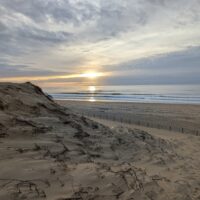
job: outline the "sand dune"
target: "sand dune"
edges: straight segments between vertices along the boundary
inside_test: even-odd
[[[200,164],[200,137],[180,134],[180,138],[167,139],[140,129],[135,129],[118,125],[112,128],[77,114],[57,104],[48,96],[43,93],[41,89],[29,83],[22,84],[0,83],[0,200],[7,200],[37,199],[60,200],[114,200],[118,199],[125,200],[173,200],[171,199],[181,200],[200,199],[200,172],[199,168]]]

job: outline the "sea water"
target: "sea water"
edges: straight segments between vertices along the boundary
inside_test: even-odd
[[[50,94],[54,99],[61,100],[69,100],[97,102],[100,101],[107,102],[105,101],[114,102],[130,102],[153,103],[162,103],[185,104],[200,104],[200,85],[124,85],[122,86],[93,86],[91,92],[90,89],[92,87],[84,87],[80,89],[75,87],[65,91],[55,92]]]

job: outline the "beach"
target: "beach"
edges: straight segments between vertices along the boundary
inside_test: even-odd
[[[200,0],[171,0],[49,0],[0,0],[0,189],[0,200],[200,200]]]
[[[7,200],[90,200],[130,200],[134,199],[141,200],[200,200],[200,135],[191,133],[179,132],[172,130],[152,128],[150,122],[148,126],[138,125],[129,122],[107,119],[97,117],[99,110],[112,110],[111,116],[123,116],[121,112],[126,108],[126,112],[135,113],[135,116],[140,116],[137,120],[149,119],[155,122],[159,118],[164,123],[162,116],[169,120],[178,120],[187,127],[194,125],[194,129],[198,129],[198,106],[175,106],[163,105],[127,104],[123,105],[119,104],[96,103],[86,102],[55,102],[38,87],[30,83],[19,84],[9,83],[0,83],[0,200]]]
[[[140,103],[118,102],[98,102],[76,101],[63,101],[59,100],[58,103],[69,108],[75,112],[81,114],[92,117],[106,119],[113,121],[115,121],[144,126],[151,127],[179,132],[188,133],[196,135],[200,134],[200,105],[178,104],[169,104],[147,103]]]

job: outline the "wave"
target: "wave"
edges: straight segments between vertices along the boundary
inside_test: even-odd
[[[124,94],[120,93],[116,94],[94,93],[93,94],[89,93],[67,93],[63,94],[51,94],[52,97],[57,100],[72,100],[89,101],[92,97],[94,101],[104,101],[123,102],[145,102],[172,103],[195,103],[200,104],[200,96],[191,96],[183,95],[185,96],[175,95],[169,95],[149,94]]]
[[[98,86],[96,92],[82,91],[74,90],[74,91],[54,93],[50,95],[55,99],[85,101],[102,101],[125,102],[148,102],[152,103],[156,102],[161,103],[179,103],[196,104],[200,104],[200,85],[147,85],[139,86]]]

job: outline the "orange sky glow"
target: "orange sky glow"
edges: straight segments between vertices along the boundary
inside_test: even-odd
[[[85,72],[87,73],[77,74],[64,75],[56,76],[45,76],[29,77],[12,77],[0,78],[0,81],[5,82],[10,82],[8,81],[17,82],[34,81],[45,81],[57,79],[65,79],[82,78],[95,79],[99,77],[106,76],[108,75],[108,73],[96,72]]]

